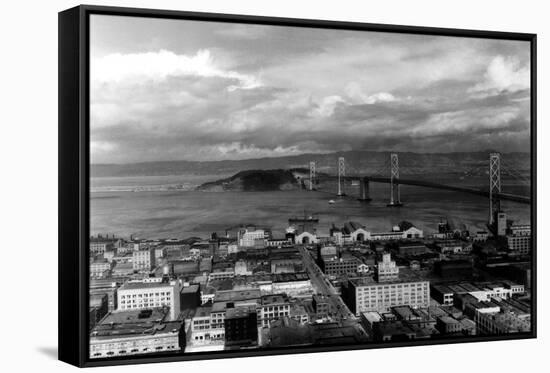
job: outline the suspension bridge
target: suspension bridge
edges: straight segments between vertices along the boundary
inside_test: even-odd
[[[403,171],[403,166],[400,167],[398,153],[392,153],[383,165],[369,174],[358,172],[346,175],[346,167],[350,168],[343,157],[339,157],[337,161],[337,175],[332,175],[325,172],[317,173],[315,160],[309,163],[309,182],[307,188],[313,192],[322,181],[337,181],[336,196],[346,196],[346,184],[353,183],[359,183],[359,201],[371,201],[370,188],[370,183],[378,183],[389,184],[390,192],[390,198],[387,205],[391,207],[402,206],[400,185],[407,185],[460,192],[477,195],[489,198],[490,203],[491,221],[495,211],[500,211],[500,200],[506,200],[526,204],[531,204],[531,196],[503,191],[502,174],[524,187],[530,187],[529,177],[524,176],[523,172],[517,169],[508,163],[503,161],[500,153],[490,153],[487,161],[474,164],[470,169],[463,171],[460,175],[470,175],[476,172],[488,175],[488,187],[474,187],[455,184],[441,183],[429,180],[423,180],[418,176],[422,173],[417,168],[415,177],[400,177],[400,171]]]

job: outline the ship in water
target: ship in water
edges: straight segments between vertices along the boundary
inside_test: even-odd
[[[315,216],[312,214],[307,215],[305,211],[303,217],[299,217],[295,216],[288,219],[289,225],[301,225],[310,223],[317,224],[320,220]]]

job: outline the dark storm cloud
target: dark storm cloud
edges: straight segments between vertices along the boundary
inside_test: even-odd
[[[198,160],[235,159],[357,149],[429,152],[478,150],[490,148],[512,151],[527,150],[529,141],[529,44],[520,42],[429,36],[211,23],[94,16],[92,21],[91,112],[92,163],[104,163],[183,159]]]

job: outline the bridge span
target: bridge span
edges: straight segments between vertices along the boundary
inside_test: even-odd
[[[458,186],[443,184],[427,181],[400,178],[398,179],[394,178],[393,183],[399,185],[407,185],[460,192],[477,195],[485,197],[490,197],[490,191],[473,188]],[[368,176],[340,176],[340,180],[351,181],[358,180],[360,183],[360,195],[359,200],[370,201],[370,190],[369,185],[371,182],[376,183],[392,184],[392,178],[390,177]],[[525,204],[531,204],[531,198],[527,196],[516,195],[508,193],[502,193],[496,193],[496,197],[501,200],[507,200]],[[317,174],[317,180],[338,180],[338,176],[325,175],[321,174]]]

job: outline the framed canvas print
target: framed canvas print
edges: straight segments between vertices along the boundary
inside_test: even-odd
[[[80,6],[59,13],[59,359],[78,366],[90,366],[379,348],[536,337],[536,152],[536,35],[528,34],[89,6]]]

